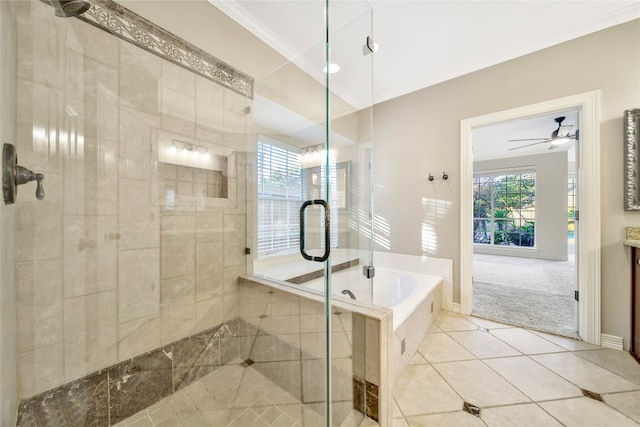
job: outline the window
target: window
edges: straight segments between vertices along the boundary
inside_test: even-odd
[[[568,203],[568,227],[567,231],[568,235],[568,245],[575,245],[575,226],[576,194],[576,180],[574,176],[570,176],[568,180],[568,187],[567,191]]]
[[[289,253],[297,251],[299,246],[299,209],[303,199],[303,193],[300,162],[298,151],[293,147],[287,148],[286,144],[265,142],[265,138],[261,137],[257,150],[257,185],[258,207],[258,257],[267,255]]]
[[[534,247],[535,227],[535,171],[531,170],[524,171],[506,171],[478,174],[474,176],[473,190],[474,198],[474,243],[485,245],[500,245],[526,247]]]

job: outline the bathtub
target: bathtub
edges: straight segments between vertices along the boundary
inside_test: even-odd
[[[372,282],[362,276],[361,268],[356,267],[350,270],[334,273],[331,277],[332,296],[349,302],[353,302],[367,306],[376,305],[383,306],[393,309],[393,329],[396,330],[414,311],[443,281],[442,277],[384,268],[377,268]],[[305,283],[305,287],[314,291],[322,293],[324,289],[324,279],[322,278]],[[356,301],[341,292],[346,289],[355,295]]]
[[[331,274],[332,297],[342,312],[352,316],[358,315],[367,319],[362,328],[354,328],[348,341],[352,355],[352,361],[362,361],[364,356],[365,363],[353,363],[353,371],[349,371],[349,378],[373,384],[380,393],[377,397],[381,420],[390,425],[393,412],[393,400],[389,391],[413,358],[441,310],[452,310],[452,260],[422,256],[412,256],[392,253],[374,252],[373,257],[376,273],[372,281],[362,277],[362,267],[371,259],[368,252],[339,253],[337,258],[332,249],[332,267],[344,260],[360,260],[359,264]],[[314,263],[301,263],[298,257],[281,257],[254,262],[254,273],[241,278],[239,283],[251,286],[264,286],[321,304],[324,298],[324,278],[293,282],[287,280],[316,271],[324,266]],[[341,293],[347,289],[357,297],[355,301]],[[387,308],[371,310],[371,306],[382,306]],[[390,320],[389,311],[393,313]]]

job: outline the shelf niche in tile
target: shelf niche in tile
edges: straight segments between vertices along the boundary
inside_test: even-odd
[[[158,165],[157,169],[159,198],[155,202],[167,209],[174,209],[180,207],[205,206],[218,207],[234,207],[236,203],[235,196],[237,192],[232,186],[236,184],[237,154],[233,149],[225,146],[162,131],[157,131],[157,147]]]

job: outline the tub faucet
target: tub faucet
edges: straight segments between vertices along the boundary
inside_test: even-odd
[[[354,300],[356,300],[356,297],[350,290],[346,289],[344,291],[343,289],[341,293],[344,295],[349,295],[350,298]]]

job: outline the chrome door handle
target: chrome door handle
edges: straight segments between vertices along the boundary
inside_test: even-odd
[[[313,200],[308,200],[302,203],[300,210],[300,254],[307,260],[319,262],[324,262],[329,258],[330,252],[330,212],[329,207],[326,201],[321,199],[317,199]],[[324,226],[325,240],[324,254],[320,257],[310,255],[306,252],[305,245],[305,239],[306,235],[305,228],[305,221],[304,212],[310,205],[322,205],[325,212]]]

